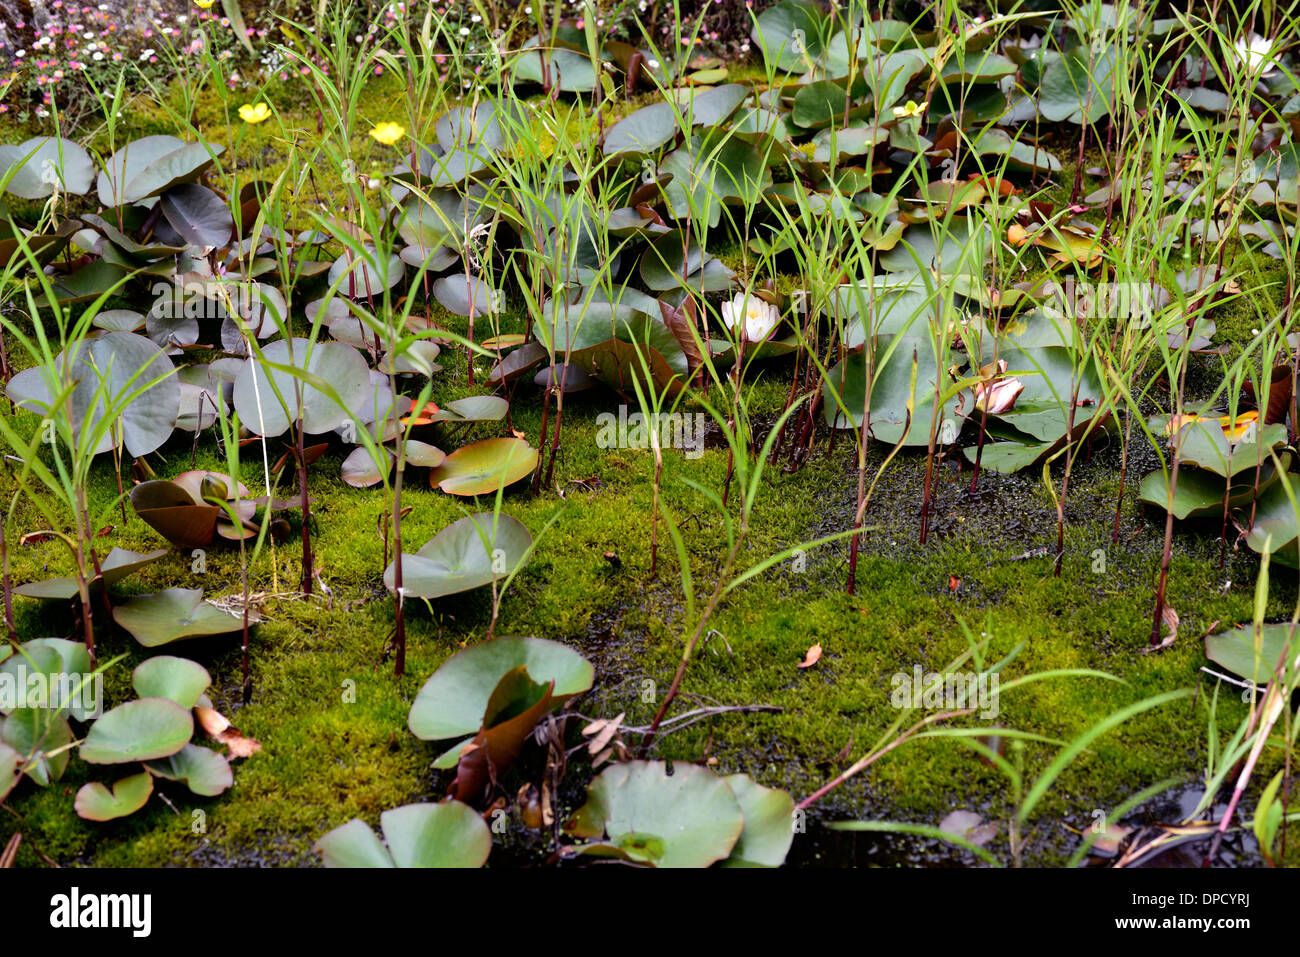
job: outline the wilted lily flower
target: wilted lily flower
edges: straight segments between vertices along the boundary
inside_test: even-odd
[[[269,105],[264,102],[259,102],[255,104],[244,104],[239,107],[238,112],[241,118],[246,122],[250,124],[258,124],[270,118],[271,112]]]
[[[1025,386],[1018,378],[1004,378],[1007,367],[1006,360],[999,360],[995,369],[985,367],[989,371],[981,370],[986,377],[975,384],[975,409],[993,415],[1003,414],[1011,410]]]
[[[761,342],[767,339],[780,322],[780,314],[776,306],[754,296],[739,292],[730,302],[723,303],[721,307],[721,316],[724,323],[728,328],[734,330],[740,324],[744,340],[751,342]]]
[[[369,133],[372,138],[385,145],[392,146],[406,134],[404,128],[395,122],[384,122],[375,126]]]

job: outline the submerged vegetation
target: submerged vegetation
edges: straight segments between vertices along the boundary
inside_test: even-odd
[[[86,78],[97,115],[49,108],[0,129],[0,367],[5,381],[0,674],[0,865],[269,863],[361,867],[554,865],[713,866],[960,861],[972,864],[1292,863],[1300,639],[1296,288],[1300,246],[1300,89],[1295,5],[1054,4],[889,6],[783,0],[749,15],[753,64],[726,63],[675,6],[669,34],[592,6],[310,8],[234,36],[264,59],[243,61],[215,16],[159,36],[172,76],[141,59]]]

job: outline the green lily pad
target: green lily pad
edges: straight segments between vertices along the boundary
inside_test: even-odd
[[[439,411],[427,417],[430,422],[444,422],[451,423],[497,421],[503,419],[509,407],[508,401],[500,396],[488,395],[479,395],[466,397],[448,402],[441,407]]]
[[[189,637],[227,634],[242,630],[242,618],[228,613],[202,599],[203,589],[170,588],[156,593],[138,595],[126,603],[112,609],[115,621],[145,647],[156,647]]]
[[[23,755],[6,743],[0,740],[0,801],[4,800],[16,785],[22,775]]]
[[[193,708],[211,684],[211,677],[205,668],[193,661],[173,656],[162,655],[150,658],[138,666],[132,674],[132,684],[137,694],[143,698],[165,698],[175,702],[184,708]]]
[[[735,794],[744,815],[744,825],[741,835],[723,866],[753,866],[778,867],[783,864],[793,841],[795,804],[793,798],[783,790],[760,786],[746,774],[733,774],[723,779]]]
[[[148,762],[146,766],[153,776],[185,783],[191,792],[199,796],[212,797],[222,793],[233,785],[233,776],[227,757],[202,746],[187,743],[181,750],[165,758]]]
[[[757,16],[750,36],[762,51],[765,61],[784,71],[804,71],[822,54],[824,41],[823,30],[826,17],[820,6],[810,0],[782,0]]]
[[[117,764],[135,761],[146,761],[167,757],[181,750],[193,736],[194,724],[191,712],[170,700],[162,698],[141,698],[113,708],[95,721],[81,745],[79,753],[82,759],[92,764]]]
[[[166,555],[168,550],[162,549],[147,553],[140,553],[116,547],[100,562],[101,576],[90,579],[89,586],[93,594],[106,587],[110,587],[136,570]],[[69,600],[78,596],[77,580],[69,575],[16,586],[14,593],[40,599],[58,599]]]
[[[103,783],[93,782],[84,785],[77,793],[74,804],[77,815],[84,819],[101,822],[128,816],[142,808],[147,802],[153,790],[152,777],[148,772],[142,772],[119,780],[113,784],[111,792]]]
[[[300,417],[305,433],[316,434],[332,431],[351,419],[351,412],[361,410],[371,394],[370,371],[363,356],[353,347],[340,342],[322,342],[314,344],[308,357],[309,340],[295,337],[292,341],[292,361],[289,343],[283,340],[274,341],[263,350],[264,362],[252,357],[246,360],[234,383],[233,401],[242,425],[259,435],[278,436]],[[297,374],[277,368],[268,372],[267,363],[300,370]]]
[[[0,687],[17,693],[22,684],[27,694],[42,693],[46,696],[44,707],[62,710],[77,721],[84,721],[100,708],[89,655],[83,643],[65,639],[44,638],[30,640],[20,645],[20,653],[0,656]],[[0,714],[7,714],[11,709],[4,704],[5,695],[0,695]],[[44,687],[32,684],[35,675],[45,676]],[[29,699],[30,706],[38,704]]]
[[[508,575],[520,566],[532,545],[532,536],[524,525],[510,516],[481,513],[459,519],[440,531],[415,554],[403,554],[403,594],[409,597],[433,599],[483,586]],[[384,571],[384,582],[391,592],[395,586],[395,562]]]
[[[1221,425],[1215,420],[1199,420],[1182,425],[1179,450],[1181,463],[1209,471],[1221,477],[1231,477],[1271,461],[1269,450],[1276,449],[1285,444],[1288,430],[1282,424],[1266,425],[1257,429],[1255,442],[1245,438],[1237,442],[1230,442]]]
[[[449,494],[467,496],[492,493],[529,475],[538,464],[540,454],[523,439],[511,437],[482,440],[463,447],[447,456],[441,465],[430,471],[430,485]]]
[[[1289,476],[1284,476],[1261,495],[1256,506],[1254,523],[1247,535],[1246,542],[1256,553],[1270,552],[1274,560],[1291,567],[1300,567],[1300,550],[1297,546],[1300,538],[1300,518],[1292,501],[1293,497],[1300,498],[1300,485]]]
[[[22,708],[11,711],[0,730],[0,740],[19,753],[23,761],[22,768],[24,775],[43,787],[61,778],[72,755],[68,746],[75,740],[68,722],[59,711],[46,708]]]
[[[651,291],[666,291],[686,288],[697,293],[721,292],[729,289],[737,275],[720,260],[706,252],[692,240],[683,245],[683,237],[679,230],[659,236],[642,257],[639,268],[641,277]]]
[[[1247,507],[1254,501],[1257,491],[1254,473],[1232,482],[1231,489],[1227,489],[1228,480],[1210,471],[1198,468],[1180,468],[1174,494],[1172,511],[1176,519],[1222,516],[1225,509],[1225,490],[1227,491],[1226,507],[1229,511]],[[1168,482],[1164,470],[1157,470],[1145,476],[1140,485],[1139,496],[1141,501],[1163,509],[1169,507]],[[1258,492],[1262,497],[1278,479],[1279,474],[1271,462],[1266,462],[1259,475]]]
[[[126,179],[121,192],[122,203],[136,203],[164,192],[174,186],[195,181],[212,166],[217,156],[224,152],[225,147],[219,144],[196,142],[188,143],[155,159],[150,159],[140,171]],[[122,168],[129,175],[136,167],[138,155],[126,151]],[[109,166],[116,169],[111,160]]]
[[[565,825],[566,832],[596,843],[576,846],[576,853],[614,850],[634,861],[659,867],[705,867],[727,858],[743,833],[745,817],[738,799],[724,780],[703,767],[677,762],[670,777],[664,762],[635,761],[611,765],[590,784],[586,802]]]
[[[70,140],[56,137],[36,137],[17,145],[0,147],[0,179],[4,178],[13,168],[17,167],[7,185],[7,192],[25,199],[41,199],[50,195],[57,189],[65,193],[84,195],[91,187],[94,175],[94,164],[86,150]]]
[[[938,372],[933,342],[927,336],[877,336],[875,364],[869,411],[871,436],[891,445],[901,441],[908,446],[929,445],[932,419],[937,422],[944,443],[955,441],[972,405],[962,392],[945,400],[936,418],[933,413]],[[860,427],[863,423],[864,397],[867,378],[866,351],[858,350],[832,368],[823,388],[826,422],[834,428]],[[914,357],[916,362],[915,388],[909,393]],[[907,405],[910,399],[913,407],[909,424]]]
[[[1060,443],[1054,442],[1031,442],[1002,441],[990,442],[986,441],[981,451],[977,446],[967,446],[963,451],[965,458],[973,464],[978,457],[980,468],[997,474],[1011,474],[1036,465],[1047,455],[1057,448]]]
[[[1206,657],[1231,672],[1259,685],[1267,684],[1274,677],[1274,671],[1286,650],[1287,656],[1286,670],[1292,667],[1300,650],[1300,639],[1293,636],[1292,626],[1288,623],[1262,624],[1258,649],[1257,650],[1254,624],[1244,625],[1205,637]]]
[[[102,206],[110,210],[125,204],[125,185],[146,169],[152,163],[176,151],[185,145],[184,141],[174,136],[166,135],[151,135],[132,141],[118,150],[106,161],[97,178],[98,197]]]
[[[411,731],[421,740],[439,740],[476,734],[481,729],[489,704],[503,677],[522,666],[534,682],[554,682],[550,699],[556,708],[567,700],[590,689],[594,675],[592,665],[572,648],[559,642],[529,637],[500,637],[470,646],[447,659],[422,687],[412,706],[408,721]]]
[[[69,416],[79,437],[86,429],[101,433],[94,444],[95,453],[107,452],[119,443],[136,458],[156,450],[172,435],[180,410],[180,385],[171,359],[153,341],[133,333],[117,332],[82,341],[56,359],[60,382],[75,383],[73,392],[54,413],[47,370],[37,366],[13,376],[6,393],[23,408],[45,415]],[[114,419],[103,425],[105,407],[113,409]]]
[[[380,819],[387,847],[362,820],[354,819],[324,835],[313,846],[322,855],[325,866],[331,868],[381,867],[478,868],[486,862],[491,850],[491,834],[480,814],[458,800],[437,804],[411,804],[383,812]]]

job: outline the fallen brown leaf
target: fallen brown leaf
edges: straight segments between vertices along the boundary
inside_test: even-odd
[[[212,739],[226,745],[230,759],[246,758],[261,750],[261,743],[255,739],[243,736],[237,729],[232,726],[229,720],[214,709],[201,706],[197,706],[194,710],[199,724]]]
[[[807,668],[816,664],[821,659],[823,647],[819,644],[815,644],[807,650],[805,658],[798,666],[800,668]]]

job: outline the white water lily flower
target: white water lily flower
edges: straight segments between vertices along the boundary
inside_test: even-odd
[[[1261,77],[1269,77],[1277,73],[1277,68],[1273,40],[1257,35],[1251,35],[1249,39],[1243,38],[1236,41],[1234,48],[1238,62],[1245,65],[1253,74],[1264,67]]]
[[[724,323],[729,329],[735,330],[736,326],[741,325],[743,337],[746,341],[757,343],[766,340],[780,323],[780,314],[777,307],[758,298],[739,292],[730,302],[723,303],[721,307],[721,316]]]

